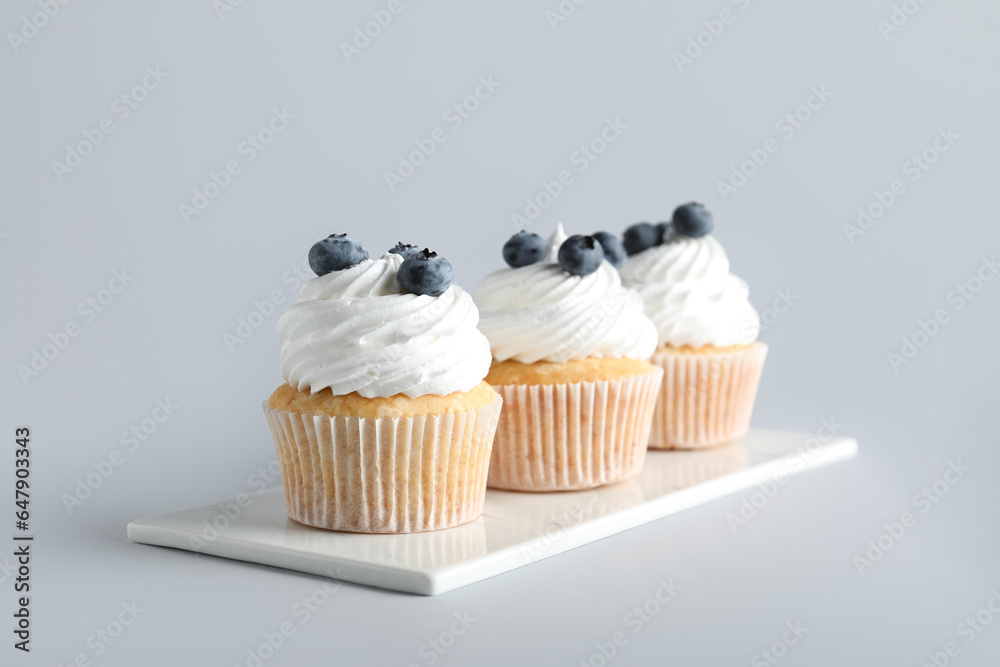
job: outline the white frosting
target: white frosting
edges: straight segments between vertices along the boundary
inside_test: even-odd
[[[474,292],[474,298],[481,311],[480,328],[489,340],[494,358],[500,361],[511,359],[529,364],[541,360],[563,362],[591,357],[614,357],[649,358],[656,348],[656,330],[644,313],[641,299],[635,291],[623,287],[617,270],[606,259],[595,272],[586,276],[575,276],[562,271],[557,262],[558,248],[566,237],[561,224],[548,241],[548,257],[541,262],[523,267],[502,269],[487,276]]]
[[[293,387],[314,393],[329,387],[336,396],[356,392],[368,398],[403,394],[411,398],[429,394],[443,396],[454,392],[470,390],[485,378],[492,360],[487,339],[477,329],[479,313],[470,295],[454,284],[438,297],[405,293],[395,278],[403,257],[388,253],[378,260],[366,260],[355,266],[310,280],[301,287],[299,300],[280,317],[277,327],[281,348],[281,369],[283,377]]]
[[[621,276],[624,283],[638,290],[644,301],[646,313],[656,325],[659,345],[700,347],[706,345],[723,346],[751,343],[756,339],[760,328],[759,315],[748,300],[749,289],[744,281],[730,273],[729,260],[723,248],[710,234],[696,239],[672,234],[664,244],[646,250],[628,258],[621,269]]]
[[[563,243],[569,238],[565,232],[561,221],[555,230],[550,236],[546,245],[546,257],[542,261],[553,264],[558,264],[558,252]]]

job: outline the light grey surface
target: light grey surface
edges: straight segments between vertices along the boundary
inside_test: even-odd
[[[24,657],[3,641],[3,664],[68,664],[80,653],[104,665],[247,664],[247,652],[287,620],[296,631],[265,664],[431,665],[428,642],[449,631],[456,612],[476,619],[434,665],[579,664],[621,630],[628,641],[608,664],[746,665],[797,621],[808,629],[779,665],[920,665],[954,639],[962,665],[994,664],[1000,645],[995,621],[967,643],[956,627],[1000,589],[996,433],[1000,281],[989,282],[960,311],[948,294],[1000,246],[995,210],[1000,5],[983,1],[926,2],[886,40],[877,25],[894,11],[889,2],[586,2],[553,31],[545,16],[558,2],[427,3],[402,0],[403,11],[350,63],[338,47],[388,2],[280,4],[246,0],[221,20],[210,2],[69,2],[16,53],[9,38],[40,5],[17,0],[0,7],[1,53],[0,277],[4,311],[0,498],[10,498],[13,427],[27,423],[34,431],[33,652]],[[753,422],[760,427],[816,431],[831,417],[862,444],[859,459],[791,480],[742,528],[729,527],[743,496],[723,500],[431,600],[347,585],[327,593],[322,579],[126,543],[125,524],[136,517],[256,491],[255,471],[274,459],[259,403],[279,382],[273,315],[232,353],[222,336],[273,290],[293,294],[283,277],[320,235],[349,229],[376,250],[401,240],[432,246],[449,258],[466,287],[500,264],[499,246],[514,228],[509,217],[563,169],[573,169],[574,182],[532,226],[545,234],[561,219],[572,233],[665,217],[681,200],[702,199],[716,212],[717,234],[762,312],[788,290],[798,299],[762,336],[772,346]],[[903,164],[949,126],[960,138],[852,245],[842,227],[903,173]],[[437,126],[447,130],[447,141],[394,193],[382,173]],[[780,138],[780,150],[725,203],[715,183],[769,137]],[[229,160],[239,160],[243,172],[188,225],[177,210]],[[671,55],[727,7],[736,19],[693,64],[679,71]],[[911,362],[894,372],[886,357],[940,308],[951,318]],[[116,129],[60,183],[51,164],[107,116]],[[81,333],[26,386],[16,370],[72,319]],[[116,448],[125,462],[70,515],[61,498]],[[571,161],[574,150],[597,135],[608,116],[629,125],[620,138],[582,174]],[[241,141],[267,123],[275,106],[295,114],[287,128],[251,163],[238,150]],[[854,560],[906,511],[918,518],[881,560],[860,574]],[[167,398],[180,406],[135,452],[121,445],[119,436]],[[491,74],[502,85],[456,130],[441,115]],[[133,600],[145,611],[101,656],[87,639]],[[815,85],[834,94],[791,139],[781,137],[774,123],[804,103]],[[76,309],[123,268],[135,279],[91,323]],[[169,74],[125,120],[111,107],[114,99],[141,83],[147,65]],[[971,469],[924,515],[912,499],[947,471],[951,460]],[[626,616],[655,595],[663,580],[682,587],[637,633]],[[0,614],[14,612],[10,575],[1,570]],[[327,600],[305,621],[293,606],[312,593]],[[0,505],[4,541],[14,508]]]

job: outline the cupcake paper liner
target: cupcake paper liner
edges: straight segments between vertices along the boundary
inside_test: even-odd
[[[655,368],[648,373],[611,380],[547,385],[500,385],[494,387],[503,397],[504,409],[500,416],[489,470],[488,487],[524,491],[559,491],[591,488],[619,481],[639,473],[643,465],[657,393],[661,386],[662,370]]]
[[[664,370],[663,385],[654,415],[649,447],[656,449],[696,449],[726,444],[744,436],[749,428],[751,414],[768,348],[761,342],[743,348],[691,353],[659,349],[650,361]]]
[[[410,533],[442,529],[472,521],[482,514],[488,465],[502,399],[498,397],[491,403],[476,409],[450,414],[395,418],[364,418],[307,414],[273,409],[266,400],[263,405],[277,452],[289,518],[304,524],[331,530],[367,533]]]

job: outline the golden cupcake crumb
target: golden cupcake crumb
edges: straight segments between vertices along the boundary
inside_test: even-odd
[[[493,402],[498,396],[490,384],[484,381],[468,392],[457,392],[444,396],[425,395],[412,399],[400,393],[391,397],[366,398],[357,393],[335,396],[328,387],[314,394],[296,389],[286,383],[278,387],[269,398],[270,407],[277,410],[333,416],[353,416],[365,418],[398,418],[461,412],[477,409]]]
[[[541,361],[529,364],[511,360],[505,361],[494,361],[485,382],[495,385],[546,385],[610,380],[647,373],[653,370],[653,364],[643,360],[627,358],[604,358],[593,357],[580,360],[573,360],[566,362],[557,362]]]

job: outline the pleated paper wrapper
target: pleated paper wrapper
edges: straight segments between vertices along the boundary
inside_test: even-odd
[[[502,402],[498,396],[492,403],[476,409],[450,414],[397,418],[370,418],[318,415],[275,410],[265,400],[263,407],[276,447],[289,517],[303,524],[330,530],[369,533],[414,533],[447,528],[475,520],[482,512],[492,443]]]
[[[526,491],[556,491],[592,488],[626,479],[640,473],[644,461],[656,397],[661,385],[662,370],[655,368],[647,373],[612,380],[544,385],[501,385],[493,387],[503,396],[504,408],[500,416],[489,472],[488,485],[492,488]]]
[[[656,449],[695,449],[718,446],[735,441],[747,433],[768,347],[760,342],[738,348],[722,348],[711,351],[684,352],[661,348],[653,355],[652,363],[664,371],[663,386],[658,399],[650,439],[650,447]]]

